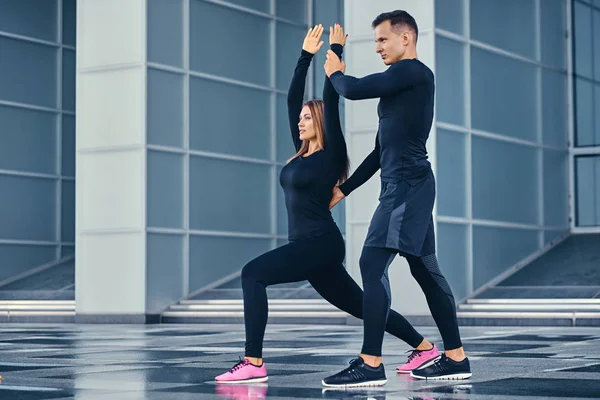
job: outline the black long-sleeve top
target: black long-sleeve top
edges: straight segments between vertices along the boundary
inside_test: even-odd
[[[375,148],[365,159],[348,180],[339,187],[346,196],[367,181],[381,168],[381,180],[385,182],[395,182],[400,180],[415,181],[427,175],[431,169],[427,156],[426,144],[433,120],[434,98],[435,85],[433,72],[417,59],[400,60],[389,67],[385,72],[369,75],[360,79],[345,75],[340,70],[330,75],[330,81],[340,95],[351,100],[374,98],[381,98],[378,106],[379,124]]]
[[[299,156],[285,165],[280,174],[280,183],[283,188],[284,192],[288,218],[288,236],[290,240],[312,237],[338,230],[330,212],[329,207],[333,189],[345,167],[347,153],[345,140],[341,128],[339,113],[339,96],[331,84],[330,80],[326,76],[323,90],[324,112],[324,128],[325,144],[324,149],[316,152],[307,157]],[[287,100],[289,120],[292,139],[297,153],[302,145],[299,135],[298,121],[302,109],[306,77],[313,55],[302,50],[289,88]],[[341,58],[343,46],[334,44],[330,48]]]

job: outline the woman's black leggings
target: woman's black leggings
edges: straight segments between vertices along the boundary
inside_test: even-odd
[[[270,285],[307,280],[322,297],[333,305],[357,318],[363,319],[363,292],[356,282],[351,278],[342,264],[345,254],[345,247],[343,239],[339,231],[312,238],[297,240],[261,255],[248,263],[242,270],[242,282],[244,305],[246,340],[245,356],[262,358],[263,341],[268,315],[268,308],[266,288]],[[424,339],[403,316],[391,310],[384,329],[391,334],[403,340],[415,349]]]

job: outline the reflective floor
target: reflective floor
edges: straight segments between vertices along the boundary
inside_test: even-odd
[[[281,325],[268,327],[264,355],[270,378],[267,384],[239,385],[215,385],[212,380],[214,376],[231,367],[243,353],[244,335],[242,325],[161,325],[139,326],[91,325],[0,325],[0,399],[28,400],[39,399],[263,399],[496,399],[516,398],[525,399],[569,399],[600,398],[600,328],[505,328],[465,327],[461,329],[465,346],[470,358],[474,374],[472,380],[456,382],[423,382],[394,372],[395,367],[406,360],[408,346],[386,334],[384,345],[384,359],[388,380],[387,386],[379,389],[323,390],[320,383],[322,378],[344,368],[360,349],[363,328],[355,326],[303,326]],[[422,328],[421,332],[442,347],[439,335],[434,328]]]

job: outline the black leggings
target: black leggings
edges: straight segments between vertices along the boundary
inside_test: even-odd
[[[242,270],[242,280],[246,337],[245,356],[262,358],[263,341],[268,315],[268,308],[266,288],[269,285],[307,280],[322,297],[333,305],[357,318],[363,319],[363,291],[347,272],[342,264],[345,252],[344,242],[339,232],[335,232],[317,237],[298,240],[268,252],[249,262]],[[423,337],[399,314],[392,310],[384,326],[386,331],[403,340],[411,346],[416,347],[423,341]]]
[[[364,247],[360,260],[360,267],[364,290],[364,335],[362,353],[375,356],[381,356],[381,351],[384,331],[387,327],[386,322],[391,302],[391,294],[388,275],[389,266],[398,252],[392,249],[369,247]],[[462,347],[457,321],[455,301],[449,285],[439,269],[435,254],[421,257],[405,254],[401,254],[407,259],[411,273],[424,292],[430,310],[442,337],[446,351]]]

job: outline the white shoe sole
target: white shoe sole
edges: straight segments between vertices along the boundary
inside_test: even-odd
[[[268,376],[265,377],[248,379],[244,380],[225,381],[221,381],[215,380],[216,383],[221,384],[230,384],[251,383],[260,383],[268,381]]]
[[[374,386],[382,386],[386,384],[387,383],[387,379],[383,379],[385,380],[371,381],[348,384],[342,384],[336,385],[328,384],[323,381],[322,380],[322,385],[326,387],[339,388],[365,387]]]
[[[408,374],[415,370],[417,370],[428,367],[428,366],[432,365],[436,362],[441,359],[441,355],[438,356],[424,363],[412,370],[402,370],[396,369],[396,372],[399,373],[404,374]]]
[[[472,373],[461,373],[448,375],[437,377],[426,377],[415,375],[412,371],[410,375],[410,376],[417,379],[426,380],[462,380],[470,378],[472,375]]]

